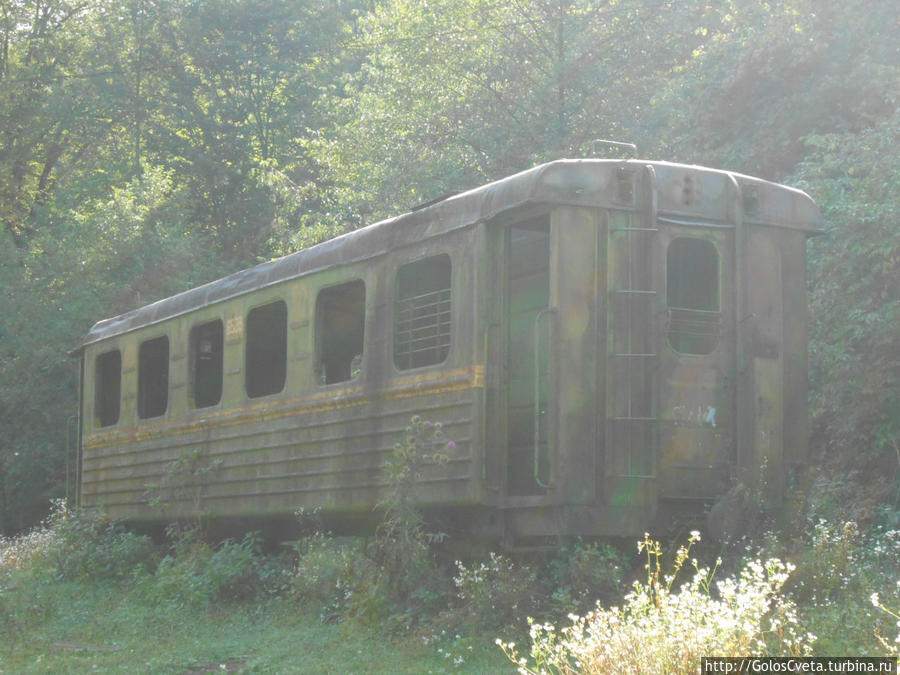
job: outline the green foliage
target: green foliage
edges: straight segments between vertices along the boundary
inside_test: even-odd
[[[156,546],[91,512],[71,511],[60,505],[56,513],[28,535],[0,540],[0,624],[6,637],[4,664],[43,654],[47,661],[28,662],[44,671],[49,663],[69,663],[60,640],[86,644],[84,651],[95,659],[94,644],[107,645],[116,637],[107,657],[113,662],[116,645],[132,649],[131,659],[146,659],[149,671],[191,668],[200,663],[291,663],[296,653],[271,654],[267,646],[249,650],[240,635],[251,630],[263,646],[287,638],[278,626],[292,625],[294,635],[334,622],[347,626],[345,644],[356,645],[361,633],[378,642],[396,628],[418,627],[424,660],[435,671],[502,667],[477,651],[487,630],[520,630],[525,615],[558,616],[564,594],[574,604],[592,597],[589,585],[610,596],[586,614],[570,613],[570,627],[531,621],[529,654],[520,657],[510,643],[503,647],[524,672],[640,672],[693,672],[700,654],[885,654],[897,650],[896,608],[900,606],[900,530],[861,532],[854,522],[837,525],[819,521],[811,525],[805,542],[792,542],[796,567],[778,562],[778,538],[766,538],[767,552],[755,555],[746,550],[738,573],[721,580],[722,570],[703,568],[691,555],[696,535],[670,558],[649,536],[638,545],[646,560],[645,575],[623,598],[620,593],[622,555],[609,547],[579,543],[549,562],[549,574],[539,574],[536,566],[493,553],[480,562],[458,563],[450,584],[438,565],[420,592],[398,597],[360,539],[330,537],[318,526],[295,544],[293,557],[264,555],[257,534],[213,545],[203,540],[195,528],[169,529],[170,545],[163,555]],[[167,638],[166,656],[140,648],[148,631]],[[338,650],[330,656],[351,663],[373,652],[358,644],[359,654]],[[193,636],[183,654],[174,651],[185,633]],[[230,636],[226,645],[204,631]],[[694,568],[693,578],[682,579],[687,564]],[[253,627],[268,617],[278,617],[269,625]],[[234,635],[227,625],[244,627]]]
[[[297,556],[292,587],[295,597],[321,606],[323,619],[333,620],[352,617],[385,620],[393,627],[408,627],[445,605],[446,580],[433,555],[432,545],[443,540],[443,535],[429,532],[415,502],[419,482],[428,466],[445,463],[447,458],[442,451],[454,444],[445,439],[440,425],[413,416],[404,434],[404,440],[396,444],[384,468],[389,485],[378,507],[382,516],[373,539],[364,546],[352,539],[335,538],[322,529],[317,514],[298,513],[302,524],[312,532],[291,544]]]
[[[893,607],[900,605],[900,530],[891,529],[862,532],[854,521],[837,524],[819,520],[811,524],[795,559],[796,568],[786,589],[799,605],[801,618],[818,637],[816,652],[823,654],[851,653],[877,655],[883,654],[883,637],[891,635],[896,626],[889,614],[872,610],[872,594]]]
[[[156,509],[160,518],[166,518],[167,510],[173,501],[187,501],[191,504],[189,512],[193,521],[193,527],[200,532],[205,514],[201,508],[201,502],[207,488],[215,478],[222,465],[222,459],[210,460],[199,448],[183,453],[176,459],[169,462],[165,465],[160,483],[146,484],[147,503],[152,509]]]
[[[261,555],[262,542],[257,532],[250,532],[240,540],[226,539],[214,547],[201,538],[196,528],[179,529],[170,527],[169,534],[173,539],[172,550],[159,561],[153,580],[153,593],[179,606],[210,606],[222,603],[249,601],[267,589],[266,582],[275,582],[276,587],[281,585],[277,575],[267,568]]]
[[[77,363],[66,358],[92,323],[210,280],[297,244],[291,233],[296,218],[314,202],[296,186],[314,182],[316,164],[304,161],[302,137],[320,125],[309,104],[343,59],[319,57],[348,19],[354,5],[253,0],[189,4],[158,0],[23,1],[3,4],[0,20],[0,320],[0,533],[24,531],[42,519],[50,499],[72,491],[74,456],[64,456],[74,440],[74,425],[67,432],[66,419],[76,412]]]
[[[674,582],[689,558],[691,546],[700,536],[694,533],[686,546],[680,548],[668,573],[661,566],[662,548],[647,536],[638,546],[647,558],[645,583],[635,582],[632,591],[624,597],[622,605],[605,608],[601,605],[584,616],[570,615],[571,625],[558,629],[551,624],[531,623],[529,656],[520,656],[513,643],[497,642],[522,673],[552,672],[557,673],[640,673],[644,672],[695,673],[701,656],[802,655],[811,653],[814,637],[799,629],[794,603],[781,592],[792,567],[776,559],[748,562],[737,578],[722,579],[713,587],[714,570],[702,568],[693,560],[694,577],[678,587]]]
[[[524,615],[529,615],[537,608],[541,590],[535,568],[527,565],[519,564],[504,556],[491,552],[487,560],[468,566],[456,560],[456,574],[453,579],[456,600],[462,609],[464,621],[473,627],[494,629],[512,625]]]
[[[889,522],[900,509],[900,378],[900,336],[895,329],[900,321],[900,303],[896,291],[900,270],[900,233],[897,228],[897,194],[900,189],[900,160],[895,153],[886,152],[900,132],[900,114],[896,113],[857,135],[811,137],[807,140],[814,150],[801,175],[809,188],[821,194],[826,216],[826,235],[813,243],[811,250],[811,326],[810,361],[813,390],[814,439],[826,453],[826,464],[841,482],[834,485],[835,499],[845,503],[857,485],[865,482],[867,490],[852,501],[858,511],[846,515],[866,521],[881,515]]]
[[[622,592],[627,562],[626,557],[614,547],[606,543],[587,543],[579,541],[570,546],[563,548],[558,556],[550,564],[555,587],[553,594],[553,603],[562,614],[589,610],[598,600],[607,603],[614,601]]]
[[[71,511],[61,506],[50,520],[50,527],[55,530],[57,541],[52,553],[55,568],[59,577],[66,580],[85,579],[97,580],[102,579],[126,580],[152,566],[155,551],[152,541],[147,537],[128,531],[120,524],[110,521],[98,512],[90,510],[77,510]]]
[[[426,606],[433,606],[441,601],[441,594],[435,590],[440,584],[440,579],[430,546],[443,540],[444,534],[428,532],[416,502],[419,483],[427,466],[446,464],[447,457],[443,450],[455,448],[455,443],[444,438],[441,424],[423,420],[417,415],[412,417],[403,441],[396,443],[385,466],[389,487],[379,506],[383,514],[369,554],[376,563],[379,571],[378,583],[389,604],[402,608],[400,620],[407,623],[414,620],[417,613]]]
[[[154,545],[149,538],[126,530],[121,524],[110,521],[97,511],[69,509],[62,499],[54,503],[54,511],[42,524],[26,534],[13,539],[0,539],[0,571],[31,570],[46,572],[61,580],[100,580],[123,581],[152,567],[155,554]]]
[[[325,532],[317,531],[291,544],[296,554],[291,585],[292,596],[302,603],[319,609],[321,620],[332,621],[358,615],[374,605],[367,599],[373,591],[373,580],[377,578],[377,569],[373,561],[364,554],[364,550],[358,541],[335,538]]]
[[[475,0],[443,0],[427,3],[390,0],[376,5],[356,23],[355,44],[369,59],[335,94],[319,102],[331,124],[309,142],[313,152],[322,162],[334,203],[353,224],[405,209],[451,191],[465,189],[530,166],[539,160],[584,154],[593,138],[629,136],[671,71],[690,59],[697,45],[713,38],[696,32],[697,24],[720,12],[689,4],[667,2],[651,4],[634,0],[608,4],[583,1],[552,3],[536,0],[513,5]]]
[[[430,535],[425,531],[423,519],[415,503],[418,483],[423,477],[425,468],[430,465],[445,466],[448,458],[443,450],[455,448],[455,442],[445,439],[441,424],[423,420],[416,414],[411,420],[405,431],[404,441],[396,443],[385,466],[385,472],[389,481],[389,487],[386,495],[378,505],[383,512],[383,519],[377,530],[378,539],[387,546],[396,546],[403,551],[422,550],[442,535]]]

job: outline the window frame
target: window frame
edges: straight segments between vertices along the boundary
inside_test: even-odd
[[[326,387],[343,384],[359,382],[364,378],[365,372],[364,366],[367,353],[367,341],[369,314],[367,306],[369,288],[365,278],[361,275],[346,280],[318,288],[313,308],[314,338],[313,379],[318,387]],[[358,284],[362,286],[362,315],[359,325],[362,329],[362,334],[359,341],[361,350],[355,354],[347,365],[349,371],[349,377],[331,381],[327,381],[327,371],[323,374],[323,344],[325,340],[324,332],[329,324],[322,320],[322,310],[320,306],[322,295],[334,292],[339,288]],[[360,359],[358,375],[354,376],[354,368],[353,361],[357,355]]]
[[[665,272],[666,288],[665,297],[667,321],[666,326],[666,345],[680,356],[697,357],[706,357],[716,352],[722,341],[723,293],[722,263],[723,257],[716,241],[710,238],[685,233],[673,236],[665,246]],[[673,244],[680,241],[701,242],[696,246],[706,246],[715,256],[715,265],[710,265],[710,269],[715,271],[715,292],[708,296],[714,300],[715,309],[696,306],[684,306],[684,303],[676,305],[671,302],[672,287],[671,280],[672,268],[670,256]],[[690,334],[689,328],[693,328],[696,341],[700,344],[707,340],[704,347],[685,348],[687,341],[680,343],[676,336]],[[697,265],[685,265],[682,259],[680,269],[697,269]],[[688,255],[680,253],[689,263],[696,254]],[[699,305],[707,303],[687,303]],[[680,328],[673,328],[674,324]],[[673,334],[676,339],[673,343]]]
[[[171,379],[170,375],[172,355],[171,350],[171,341],[168,334],[162,334],[155,337],[142,340],[138,346],[137,373],[137,401],[136,412],[139,420],[147,420],[162,417],[168,412],[170,404],[169,392]],[[148,380],[144,377],[145,371],[143,351],[148,345],[165,340],[165,368],[157,372],[164,373],[164,377],[160,376],[160,381]],[[148,411],[146,409],[149,404],[147,397],[155,392],[144,388],[153,386],[154,382],[160,386],[161,382],[164,378],[164,385],[158,387],[158,391],[165,392],[164,404],[160,411],[156,405]]]
[[[225,326],[221,316],[207,320],[198,322],[191,326],[188,336],[188,378],[188,407],[192,410],[200,410],[221,405],[224,394],[224,381]],[[197,404],[197,375],[199,354],[196,348],[197,342],[200,338],[199,332],[213,325],[218,323],[219,329],[218,358],[218,398],[213,402],[202,405]]]
[[[455,341],[453,336],[454,330],[453,309],[454,291],[453,287],[454,275],[454,265],[453,258],[447,250],[410,259],[396,266],[393,281],[392,294],[391,347],[390,357],[394,373],[405,373],[425,368],[444,365],[449,361]],[[440,345],[434,348],[436,352],[445,348],[444,356],[439,360],[417,365],[402,367],[398,362],[398,327],[400,308],[400,303],[405,300],[423,296],[415,295],[408,298],[401,298],[400,290],[400,277],[401,271],[414,265],[418,265],[444,257],[447,265],[448,281],[446,287],[427,292],[425,296],[434,293],[448,293],[446,310],[441,310],[440,315],[447,314],[447,334],[448,342],[446,346]],[[438,324],[444,323],[438,318]],[[411,358],[410,354],[405,357]]]
[[[104,429],[116,426],[121,420],[122,407],[123,361],[121,348],[116,347],[97,354],[94,359],[93,385],[94,389],[92,418],[94,428]],[[104,407],[101,398],[101,394],[104,393],[106,377],[100,377],[101,360],[114,354],[118,356],[118,374],[116,386],[117,394],[115,398],[116,404],[115,409],[116,413],[113,421],[104,424],[100,411]]]
[[[249,308],[244,315],[243,354],[243,364],[244,374],[243,383],[245,396],[250,399],[263,398],[269,396],[273,396],[284,393],[287,387],[288,375],[289,311],[289,303],[283,297],[276,297]],[[251,342],[251,315],[255,312],[280,304],[284,309],[283,356],[281,363],[281,385],[277,390],[266,388],[251,392],[250,384],[251,372],[251,362],[250,356]],[[254,359],[260,357],[254,355]]]

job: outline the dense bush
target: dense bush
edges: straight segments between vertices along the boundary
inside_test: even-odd
[[[155,552],[153,542],[147,537],[130,532],[120,524],[111,521],[98,511],[70,509],[63,500],[56,501],[53,512],[44,522],[29,533],[13,539],[0,539],[0,569],[39,569],[53,573],[62,580],[87,579],[109,579],[120,580],[128,578],[135,572],[152,567]]]
[[[62,579],[126,579],[136,571],[146,570],[152,563],[155,554],[153,542],[148,537],[131,532],[118,523],[112,522],[101,513],[93,510],[61,510],[55,516],[58,541],[53,551],[56,570]]]
[[[159,596],[177,604],[200,605],[251,600],[265,590],[282,587],[280,575],[274,571],[262,554],[262,540],[256,532],[249,533],[240,540],[226,539],[214,547],[205,541],[196,528],[180,531],[169,529],[174,542],[171,551],[161,559],[155,573],[153,588]]]

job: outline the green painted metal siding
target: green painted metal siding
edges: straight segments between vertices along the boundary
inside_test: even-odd
[[[87,377],[84,391],[88,417],[82,455],[82,504],[102,507],[113,517],[157,519],[223,515],[291,514],[300,507],[369,512],[382,497],[388,484],[382,467],[414,414],[443,423],[447,438],[455,441],[445,466],[427,466],[423,478],[423,503],[473,504],[480,500],[481,454],[472,444],[481,435],[475,424],[482,401],[483,366],[475,360],[474,323],[466,309],[472,305],[474,274],[467,262],[472,254],[473,230],[463,230],[439,242],[430,242],[385,256],[374,265],[347,266],[289,281],[88,346],[84,354],[88,364],[114,347],[123,353],[122,410],[118,424],[102,428],[93,422],[93,377]],[[393,276],[405,260],[435,253],[450,254],[453,266],[451,347],[442,363],[400,371],[392,356]],[[315,305],[320,291],[354,279],[366,284],[366,341],[359,378],[324,386],[316,376]],[[246,318],[253,309],[283,302],[287,309],[286,383],[282,392],[250,398],[246,388]],[[193,409],[189,398],[189,336],[194,327],[218,320],[225,326],[222,395],[219,404]],[[169,363],[169,405],[161,416],[141,420],[135,411],[136,355],[142,342],[166,334],[171,344]]]
[[[557,161],[97,324],[79,349],[85,364],[82,397],[81,500],[85,506],[102,506],[113,518],[156,519],[291,514],[300,507],[366,515],[387,494],[386,459],[414,414],[440,423],[453,443],[446,464],[426,466],[419,487],[421,504],[482,516],[499,536],[635,534],[644,530],[663,502],[714,502],[736,481],[763,480],[773,504],[781,497],[786,470],[806,457],[806,376],[805,239],[819,227],[818,211],[803,193],[745,176],[663,162]],[[168,340],[167,398],[163,413],[142,419],[137,413],[140,345],[164,337]],[[221,365],[209,371],[221,378],[221,395],[196,408],[193,330],[221,324]],[[273,375],[247,387],[247,334],[258,329],[273,352],[284,353],[284,372],[263,357],[249,359]],[[121,355],[120,410],[113,424],[114,387],[96,381],[98,372],[115,371],[113,359],[98,368],[98,359],[115,350]],[[355,315],[350,341],[323,356],[339,322],[335,313],[343,307]],[[250,315],[281,319],[284,307],[284,337],[268,334]],[[423,327],[439,341],[414,355],[412,329]],[[440,292],[433,311],[408,306]],[[401,319],[402,312],[419,311],[417,320]]]

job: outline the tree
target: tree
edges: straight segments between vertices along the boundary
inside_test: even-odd
[[[480,0],[442,0],[428,4],[394,0],[377,6],[359,21],[355,46],[367,56],[365,66],[325,103],[334,123],[312,142],[315,152],[335,187],[333,194],[350,223],[357,224],[407,208],[450,191],[467,188],[551,158],[586,154],[593,138],[609,137],[627,140],[643,128],[639,122],[657,97],[661,80],[690,60],[699,45],[713,39],[713,34],[696,31],[697,25],[722,23],[724,11],[672,2],[563,0],[523,0],[506,4]]]

